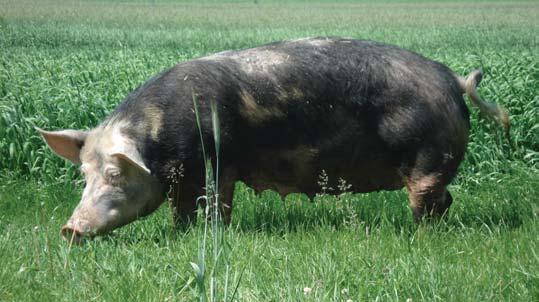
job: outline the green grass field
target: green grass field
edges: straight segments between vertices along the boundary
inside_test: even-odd
[[[405,191],[318,197],[312,202],[298,193],[281,200],[275,192],[268,191],[258,196],[242,184],[237,185],[232,226],[223,233],[227,252],[218,266],[208,263],[207,272],[216,278],[219,299],[224,298],[227,277],[229,298],[237,285],[236,301],[512,301],[539,301],[539,40],[539,4],[535,1],[315,1],[202,1],[32,1],[0,1],[0,301],[199,301],[196,275],[190,263],[197,262],[203,222],[184,230],[174,230],[168,208],[164,206],[155,214],[81,246],[71,246],[59,237],[59,231],[80,199],[81,189],[78,168],[52,155],[33,128],[92,128],[132,90],[156,73],[179,62],[221,50],[245,48],[277,40],[326,35],[371,39],[399,45],[441,62],[463,75],[480,66],[486,73],[478,93],[508,108],[512,121],[512,147],[505,141],[500,127],[479,117],[475,108],[471,108],[472,128],[468,153],[457,178],[450,187],[455,201],[446,220],[417,225],[413,222]]]

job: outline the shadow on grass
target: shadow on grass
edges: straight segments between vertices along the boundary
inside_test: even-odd
[[[276,192],[267,191],[258,196],[241,183],[237,188],[234,204],[233,226],[244,231],[261,231],[280,234],[323,227],[339,228],[363,226],[372,229],[381,227],[393,229],[398,232],[405,231],[415,231],[418,227],[408,206],[408,198],[405,190],[389,192],[385,191],[362,194],[346,194],[339,196],[320,196],[311,201],[305,195],[293,194],[282,200]],[[534,189],[527,186],[515,186],[503,191],[497,186],[483,184],[467,190],[460,188],[450,188],[454,198],[454,202],[448,215],[440,219],[433,219],[421,223],[435,226],[436,230],[489,227],[516,228],[535,216],[533,208],[537,209]]]
[[[339,196],[325,196],[317,197],[312,201],[302,194],[292,194],[283,201],[276,192],[268,191],[256,196],[252,190],[240,183],[236,188],[232,225],[233,230],[252,232],[265,232],[278,235],[301,231],[311,231],[320,228],[368,228],[372,230],[379,228],[397,232],[415,232],[419,226],[413,220],[405,190],[362,194],[346,194]],[[438,221],[432,221],[424,223],[439,231],[471,228],[476,229],[511,229],[519,227],[539,215],[539,183],[531,176],[512,175],[501,184],[494,182],[486,182],[450,187],[454,200],[448,216]],[[68,219],[80,196],[80,188],[71,184],[42,184],[38,182],[22,181],[1,185],[0,190],[0,210],[1,216],[0,230],[10,223],[30,227],[41,224],[48,224],[50,229],[58,228]],[[105,236],[101,236],[98,241],[115,241],[121,238],[127,243],[135,243],[152,237],[156,244],[166,240],[185,240],[194,228],[190,225],[179,229],[172,227],[169,209],[164,205],[157,213]]]

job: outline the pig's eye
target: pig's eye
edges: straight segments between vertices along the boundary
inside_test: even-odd
[[[106,174],[108,179],[112,184],[117,184],[119,181],[121,174],[119,170],[110,170],[109,172],[108,170]]]

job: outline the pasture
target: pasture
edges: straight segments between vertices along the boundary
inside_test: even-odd
[[[214,292],[217,300],[260,301],[425,301],[539,301],[539,88],[539,4],[535,1],[368,1],[188,1],[18,1],[0,0],[0,301],[195,301]],[[206,278],[202,287],[191,263],[199,263],[204,227],[203,219],[184,230],[174,229],[166,203],[155,214],[80,246],[71,246],[59,237],[59,231],[79,201],[82,185],[79,168],[54,156],[34,129],[93,128],[129,93],[153,75],[178,62],[224,50],[246,48],[273,41],[313,36],[340,36],[376,40],[401,46],[443,63],[461,75],[480,67],[486,72],[478,91],[483,97],[508,108],[512,121],[511,142],[506,141],[499,126],[480,117],[476,108],[470,106],[472,127],[468,152],[450,189],[455,201],[445,220],[417,224],[413,222],[405,191],[320,196],[311,201],[299,193],[282,200],[276,192],[267,191],[258,196],[244,184],[236,184],[232,225],[218,236],[222,251],[216,264],[211,261],[212,241],[207,244]],[[216,291],[209,289],[213,278]]]

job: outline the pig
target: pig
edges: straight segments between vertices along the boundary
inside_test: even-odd
[[[206,145],[207,157],[215,159],[210,103],[214,102],[220,125],[219,197],[223,205],[222,213],[226,221],[230,221],[235,183],[240,180],[258,192],[271,188],[283,196],[297,191],[311,197],[321,190],[316,182],[322,170],[331,180],[344,179],[356,193],[407,188],[411,212],[416,219],[444,215],[453,200],[446,188],[454,177],[465,153],[470,128],[469,113],[463,97],[467,95],[478,109],[509,129],[509,115],[502,106],[482,100],[475,89],[483,77],[480,70],[474,71],[465,79],[447,67],[411,51],[373,41],[331,37],[320,37],[277,42],[250,49],[222,52],[180,63],[154,77],[131,93],[100,125],[89,131],[71,130],[49,131],[39,130],[47,144],[56,154],[80,166],[86,182],[81,201],[60,233],[66,238],[77,241],[110,231],[151,213],[163,203],[171,186],[171,171],[182,168],[178,194],[171,203],[175,222],[186,223],[195,219],[196,198],[204,194],[205,177],[202,147]],[[199,112],[200,136],[194,108],[195,101]]]

